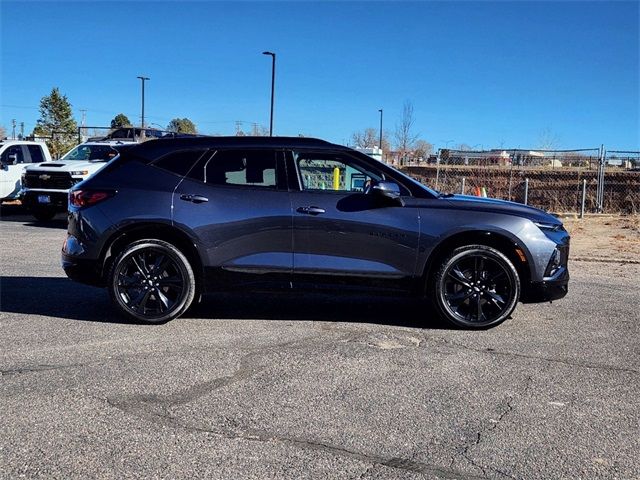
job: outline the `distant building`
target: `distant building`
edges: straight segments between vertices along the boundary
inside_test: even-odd
[[[364,148],[356,147],[355,150],[365,154],[377,160],[382,161],[383,161],[383,154],[382,149],[377,147],[369,148]]]

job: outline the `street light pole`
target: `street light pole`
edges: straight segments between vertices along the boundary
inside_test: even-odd
[[[383,129],[382,131],[383,125],[383,109],[379,109],[380,117],[380,122],[379,141],[379,147],[382,152]]]
[[[276,54],[268,51],[264,51],[262,55],[268,55],[272,57],[272,70],[271,93],[271,97],[270,120],[270,136],[273,136],[273,126],[274,104],[274,96],[275,78],[275,74]]]
[[[141,80],[142,86],[142,98],[141,119],[141,133],[143,137],[144,135],[144,131],[145,125],[144,121],[145,99],[145,81],[149,80],[151,79],[149,77],[139,76],[136,77]]]

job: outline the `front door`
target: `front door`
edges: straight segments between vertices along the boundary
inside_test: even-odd
[[[399,203],[367,192],[371,183],[388,179],[373,166],[342,152],[334,153],[306,151],[290,153],[289,164],[297,173],[300,189],[291,193],[293,216],[294,270],[294,284],[310,286],[346,286],[382,288],[386,290],[405,290],[415,275],[419,236],[419,213],[417,209],[402,207]]]
[[[283,152],[271,150],[229,150],[209,151],[201,158],[178,186],[174,194],[174,221],[179,225],[187,225],[196,238],[205,258],[205,271],[210,289],[223,289],[250,285],[255,288],[263,285],[268,288],[279,287],[290,288],[293,263],[291,217],[291,205],[284,172]]]
[[[0,199],[16,196],[20,188],[21,177],[25,164],[26,159],[21,145],[11,145],[4,150],[0,157]]]

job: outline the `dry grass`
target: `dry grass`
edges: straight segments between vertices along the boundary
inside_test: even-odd
[[[620,216],[598,216],[581,219],[574,217],[562,218],[566,228],[572,236],[571,245],[571,258],[591,258],[640,262],[640,215],[632,215]]]

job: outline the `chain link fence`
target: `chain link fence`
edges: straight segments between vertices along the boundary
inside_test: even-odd
[[[498,149],[475,151],[441,149],[428,165],[420,166],[410,166],[403,168],[406,172],[439,191],[492,197],[519,202],[558,213],[585,212],[640,213],[640,151],[606,151],[602,146],[598,148],[563,150]]]

